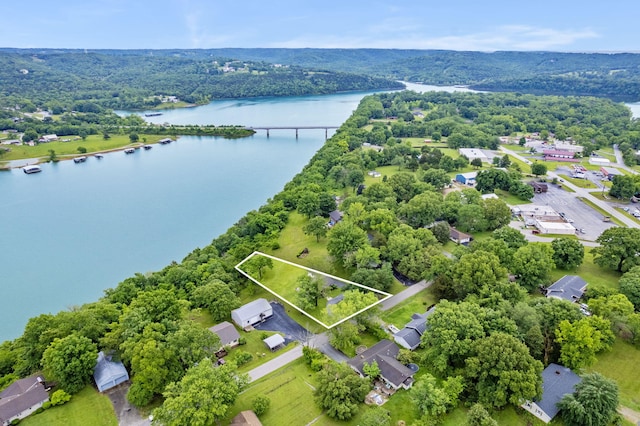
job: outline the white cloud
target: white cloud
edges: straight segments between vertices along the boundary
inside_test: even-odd
[[[590,29],[575,30],[571,29],[557,29],[518,25],[497,26],[494,31],[486,31],[460,35],[447,35],[435,37],[422,35],[416,31],[417,25],[405,22],[404,26],[394,24],[396,20],[389,20],[368,29],[367,33],[382,35],[369,37],[362,35],[353,37],[343,37],[332,35],[304,36],[280,42],[270,42],[268,47],[281,47],[298,48],[307,47],[330,48],[382,48],[467,50],[480,51],[513,50],[548,50],[564,48],[571,50],[573,44],[583,39],[599,38],[599,34]]]

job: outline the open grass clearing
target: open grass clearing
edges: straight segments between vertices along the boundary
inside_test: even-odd
[[[391,309],[381,313],[380,318],[388,324],[392,324],[401,330],[406,323],[411,320],[411,315],[415,313],[424,313],[429,307],[437,302],[437,299],[430,287],[421,291],[412,297],[395,306]]]
[[[620,390],[620,404],[640,412],[640,381],[638,378],[638,367],[640,364],[640,349],[636,348],[632,345],[618,338],[609,352],[599,353],[597,362],[588,370],[597,372],[617,382]]]
[[[570,270],[554,269],[550,275],[552,282],[554,282],[566,275],[578,275],[584,279],[588,284],[590,286],[604,288],[604,287],[618,290],[619,287],[618,282],[621,274],[611,269],[601,267],[593,263],[593,248],[589,247],[585,247],[585,255],[583,263],[576,270]]]
[[[291,306],[326,328],[330,328],[351,318],[392,296],[391,294],[384,292],[313,269],[304,267],[299,265],[273,256],[258,252],[255,252],[234,267],[240,272],[255,283],[262,287]],[[332,303],[341,303],[336,298],[340,297],[350,287],[354,286],[367,293],[375,295],[377,301],[354,312],[349,312],[344,315],[331,310]],[[298,301],[298,280],[308,275],[322,279],[325,283],[322,290],[323,297],[319,298],[315,308],[307,309]],[[272,260],[273,268],[264,268],[264,271],[253,271],[245,269],[255,257],[257,259],[261,257]]]
[[[47,143],[41,143],[32,147],[27,145],[11,146],[11,151],[2,156],[2,161],[7,161],[28,158],[36,158],[47,159],[49,156],[49,150],[54,150],[58,158],[64,159],[66,155],[70,157],[84,155],[78,151],[78,147],[83,147],[87,150],[86,154],[121,149],[131,146],[138,146],[144,143],[141,136],[139,142],[132,144],[128,135],[122,135],[114,134],[107,140],[103,139],[103,135],[90,135],[84,140],[78,137],[70,136],[61,137],[61,139],[70,139],[69,142],[56,141]],[[167,136],[148,135],[144,135],[148,143],[154,143]]]
[[[83,390],[72,396],[71,401],[61,406],[51,408],[39,414],[34,414],[20,422],[21,425],[32,426],[84,426],[88,425],[97,426],[118,426],[118,421],[113,406],[107,396],[99,393],[96,389],[91,386],[86,386]]]
[[[499,189],[495,189],[494,193],[503,201],[510,206],[523,204],[527,204],[531,203],[531,200],[523,200],[513,195],[506,191]]]

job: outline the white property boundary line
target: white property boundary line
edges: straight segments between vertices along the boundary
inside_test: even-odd
[[[292,307],[321,325],[327,329],[330,329],[354,317],[376,305],[379,304],[393,296],[392,294],[360,284],[310,268],[282,259],[257,251],[255,251],[235,266],[235,269],[250,280],[266,290]],[[327,325],[269,288],[251,276],[240,268],[241,265],[256,255],[259,255],[311,272],[335,279],[339,281],[365,289],[385,296],[385,297],[345,318],[331,325]]]

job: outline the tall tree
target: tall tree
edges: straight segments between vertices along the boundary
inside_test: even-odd
[[[192,293],[191,298],[195,306],[201,307],[207,309],[211,314],[214,321],[219,322],[229,318],[231,311],[239,307],[241,303],[236,294],[231,290],[227,284],[214,278],[212,281],[202,286],[197,287]]]
[[[328,235],[327,251],[337,260],[343,262],[346,255],[357,250],[368,243],[366,232],[351,222],[343,220],[335,225],[329,232]]]
[[[502,200],[494,198],[483,200],[482,205],[484,216],[487,222],[487,229],[494,230],[499,228],[508,224],[511,218],[511,211],[508,205]]]
[[[522,400],[531,400],[542,395],[542,382],[541,375],[543,368],[542,363],[531,356],[527,347],[516,338],[504,333],[495,333],[490,336],[477,341],[474,345],[475,355],[467,360],[465,372],[468,378],[474,383],[479,402],[499,408],[509,403],[516,405],[520,404]]]
[[[322,294],[323,282],[321,278],[309,276],[308,274],[302,274],[296,281],[296,285],[298,290],[297,297],[297,301],[302,309],[307,310],[315,309],[318,305],[318,301]]]
[[[504,226],[497,229],[492,233],[492,237],[496,239],[500,239],[504,241],[508,244],[510,248],[517,249],[527,244],[527,240],[521,232],[515,229],[508,226]]]
[[[591,316],[572,323],[566,320],[561,321],[556,332],[556,339],[560,346],[560,362],[567,367],[574,369],[578,369],[591,366],[596,360],[596,353],[610,348],[615,338],[613,333],[610,328],[610,321],[597,316]]]
[[[330,361],[318,374],[318,385],[316,386],[315,395],[318,405],[325,411],[329,417],[340,420],[349,420],[358,412],[360,403],[364,402],[364,399],[370,388],[369,381],[366,379],[354,374],[353,370],[344,363],[339,364]]]
[[[259,279],[262,279],[264,271],[267,269],[273,269],[273,260],[265,256],[259,254],[255,254],[252,258],[246,261],[243,265],[244,267],[249,273],[257,275]]]
[[[626,272],[620,279],[619,284],[620,288],[620,292],[626,296],[632,302],[634,306],[636,311],[640,311],[640,266],[635,266]]]
[[[153,412],[154,417],[153,424],[169,426],[203,426],[216,423],[226,416],[240,393],[247,385],[249,378],[245,375],[239,375],[231,362],[221,366],[216,366],[210,359],[206,358],[190,369],[179,382],[169,384],[164,394],[165,399],[162,405]]]
[[[309,219],[308,223],[303,226],[303,231],[306,235],[310,235],[315,236],[318,243],[321,237],[326,237],[328,230],[327,225],[327,221],[324,217],[316,216]]]
[[[593,248],[594,261],[597,265],[614,269],[619,272],[625,272],[635,266],[640,265],[640,256],[637,255],[640,253],[640,229],[634,228],[629,228],[613,227],[605,230],[596,240],[601,246]]]
[[[553,250],[553,260],[556,266],[557,267],[563,269],[572,269],[576,268],[582,264],[584,257],[584,247],[578,240],[566,237],[561,237],[553,240],[551,245]]]
[[[537,176],[546,175],[547,173],[547,167],[544,163],[534,162],[531,166],[531,173]]]
[[[501,281],[507,279],[507,271],[500,263],[499,258],[494,254],[479,250],[470,253],[464,254],[454,266],[452,271],[453,279],[456,284],[456,293],[461,300],[471,293],[477,293],[483,286],[492,286]]]
[[[67,392],[71,394],[79,392],[90,380],[97,361],[98,352],[95,344],[88,338],[74,334],[54,340],[44,352],[42,360],[42,365],[45,371]]]
[[[553,255],[553,249],[544,243],[532,243],[519,248],[514,255],[513,260],[512,271],[517,275],[519,284],[531,291],[547,282],[549,272],[554,268]]]
[[[582,381],[576,385],[574,393],[565,395],[558,404],[561,411],[564,422],[567,426],[582,426],[586,425],[595,426],[605,426],[610,424],[616,414],[619,398],[619,392],[617,384],[613,381],[604,377],[598,373],[584,375]]]

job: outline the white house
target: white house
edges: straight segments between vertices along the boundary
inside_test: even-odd
[[[49,398],[49,396],[42,379],[37,376],[32,376],[18,380],[13,383],[0,393],[0,423],[4,426],[8,426],[13,420],[25,418],[42,406]]]
[[[271,306],[266,299],[260,298],[242,306],[239,308],[231,311],[231,316],[233,321],[242,328],[248,327],[261,322],[269,318],[274,314]]]
[[[542,398],[538,401],[527,401],[520,406],[544,422],[548,423],[554,418],[559,411],[557,404],[565,395],[573,393],[575,387],[582,379],[574,373],[568,368],[552,363],[542,371],[543,387],[543,391]]]

